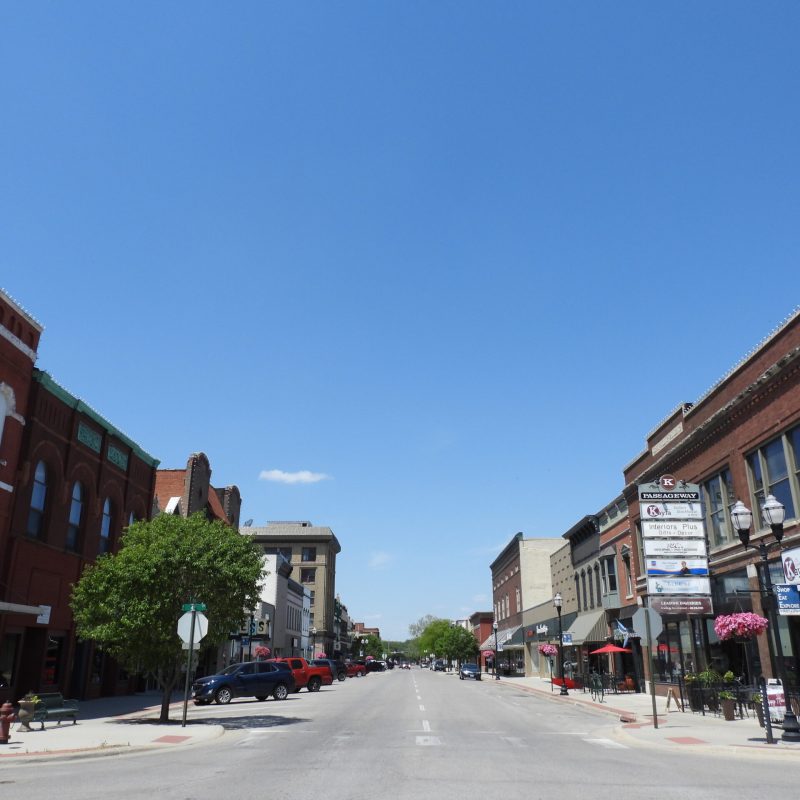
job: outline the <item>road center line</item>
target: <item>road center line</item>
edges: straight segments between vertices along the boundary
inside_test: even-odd
[[[430,732],[431,728],[430,729],[430,724],[428,720],[424,720],[422,721],[423,731],[426,732]]]
[[[421,711],[425,711],[425,706],[420,704],[419,706],[419,710]]]

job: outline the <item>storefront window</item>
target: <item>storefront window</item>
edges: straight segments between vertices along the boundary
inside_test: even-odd
[[[7,634],[3,639],[0,648],[0,687],[9,687],[13,685],[15,676],[15,669],[21,636],[21,634]]]
[[[64,637],[60,636],[49,636],[47,648],[46,652],[42,677],[42,682],[46,685],[58,685],[61,674],[61,668],[64,645]]]

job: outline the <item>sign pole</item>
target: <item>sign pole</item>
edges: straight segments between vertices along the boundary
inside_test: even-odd
[[[189,642],[189,647],[187,661],[183,708],[182,721],[182,727],[186,726],[187,711],[190,682],[191,667],[193,658],[194,648],[193,650],[194,640],[194,635],[196,615],[197,612],[194,603],[191,610],[191,624]]]
[[[646,635],[648,646],[649,669],[650,677],[650,689],[653,717],[653,728],[658,729],[657,709],[655,689],[655,684],[653,670],[653,642],[651,634],[650,613],[649,615],[649,605],[645,615]]]

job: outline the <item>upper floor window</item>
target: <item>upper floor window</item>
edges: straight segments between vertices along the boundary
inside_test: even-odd
[[[315,568],[303,568],[300,570],[301,582],[304,583],[313,583],[315,580]]]
[[[83,523],[85,500],[85,494],[82,484],[77,480],[73,487],[69,516],[69,520],[66,543],[67,549],[75,551],[79,550],[81,528]]]
[[[576,597],[577,599],[577,609],[580,613],[581,609],[581,601],[579,575],[576,573],[574,577]]]
[[[582,600],[584,610],[588,610],[587,592],[586,575],[584,571],[581,574]]]
[[[516,590],[516,612],[518,613],[522,611],[521,593],[519,587]]]
[[[316,547],[303,547],[302,549],[301,560],[304,562],[312,562],[316,561],[317,555],[316,551]]]
[[[631,597],[633,594],[633,585],[631,563],[631,556],[630,551],[627,547],[623,547],[622,556],[623,563],[625,570],[626,592],[626,597]]]
[[[46,503],[47,489],[47,469],[45,463],[41,461],[36,465],[26,532],[30,535],[38,538],[42,536],[44,524],[44,515]]]
[[[597,604],[599,607],[601,604],[601,590],[600,571],[599,564],[595,564],[594,569],[595,584],[596,588]]]
[[[729,511],[736,499],[730,470],[726,468],[719,473],[703,483],[709,532],[712,546],[720,546],[732,540],[732,527],[730,523]]]
[[[609,592],[617,592],[617,586],[616,563],[614,557],[611,557],[605,560],[606,573],[605,578],[606,578]]]
[[[588,582],[590,603],[589,607],[594,609],[595,605],[594,589],[593,576],[591,566],[588,571]]]
[[[99,549],[100,554],[110,552],[111,544],[112,513],[113,509],[110,499],[107,497],[104,503],[101,523]]]
[[[790,477],[790,464],[796,478],[799,466],[797,460],[798,429],[794,429],[787,434],[771,441],[748,456],[747,461],[750,471],[750,475],[755,498],[755,505],[760,509],[768,495],[772,494],[784,505],[786,520],[795,518],[795,506]],[[765,526],[760,514],[756,516],[761,527]]]

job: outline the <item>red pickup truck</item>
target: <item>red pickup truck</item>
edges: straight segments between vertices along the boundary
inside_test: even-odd
[[[349,661],[345,664],[347,672],[347,677],[360,677],[366,675],[366,665],[356,662],[351,662]]]
[[[328,666],[312,666],[304,658],[294,657],[281,658],[269,659],[274,662],[287,664],[291,670],[295,680],[295,692],[305,687],[310,692],[317,692],[322,685],[331,685],[334,681]]]

